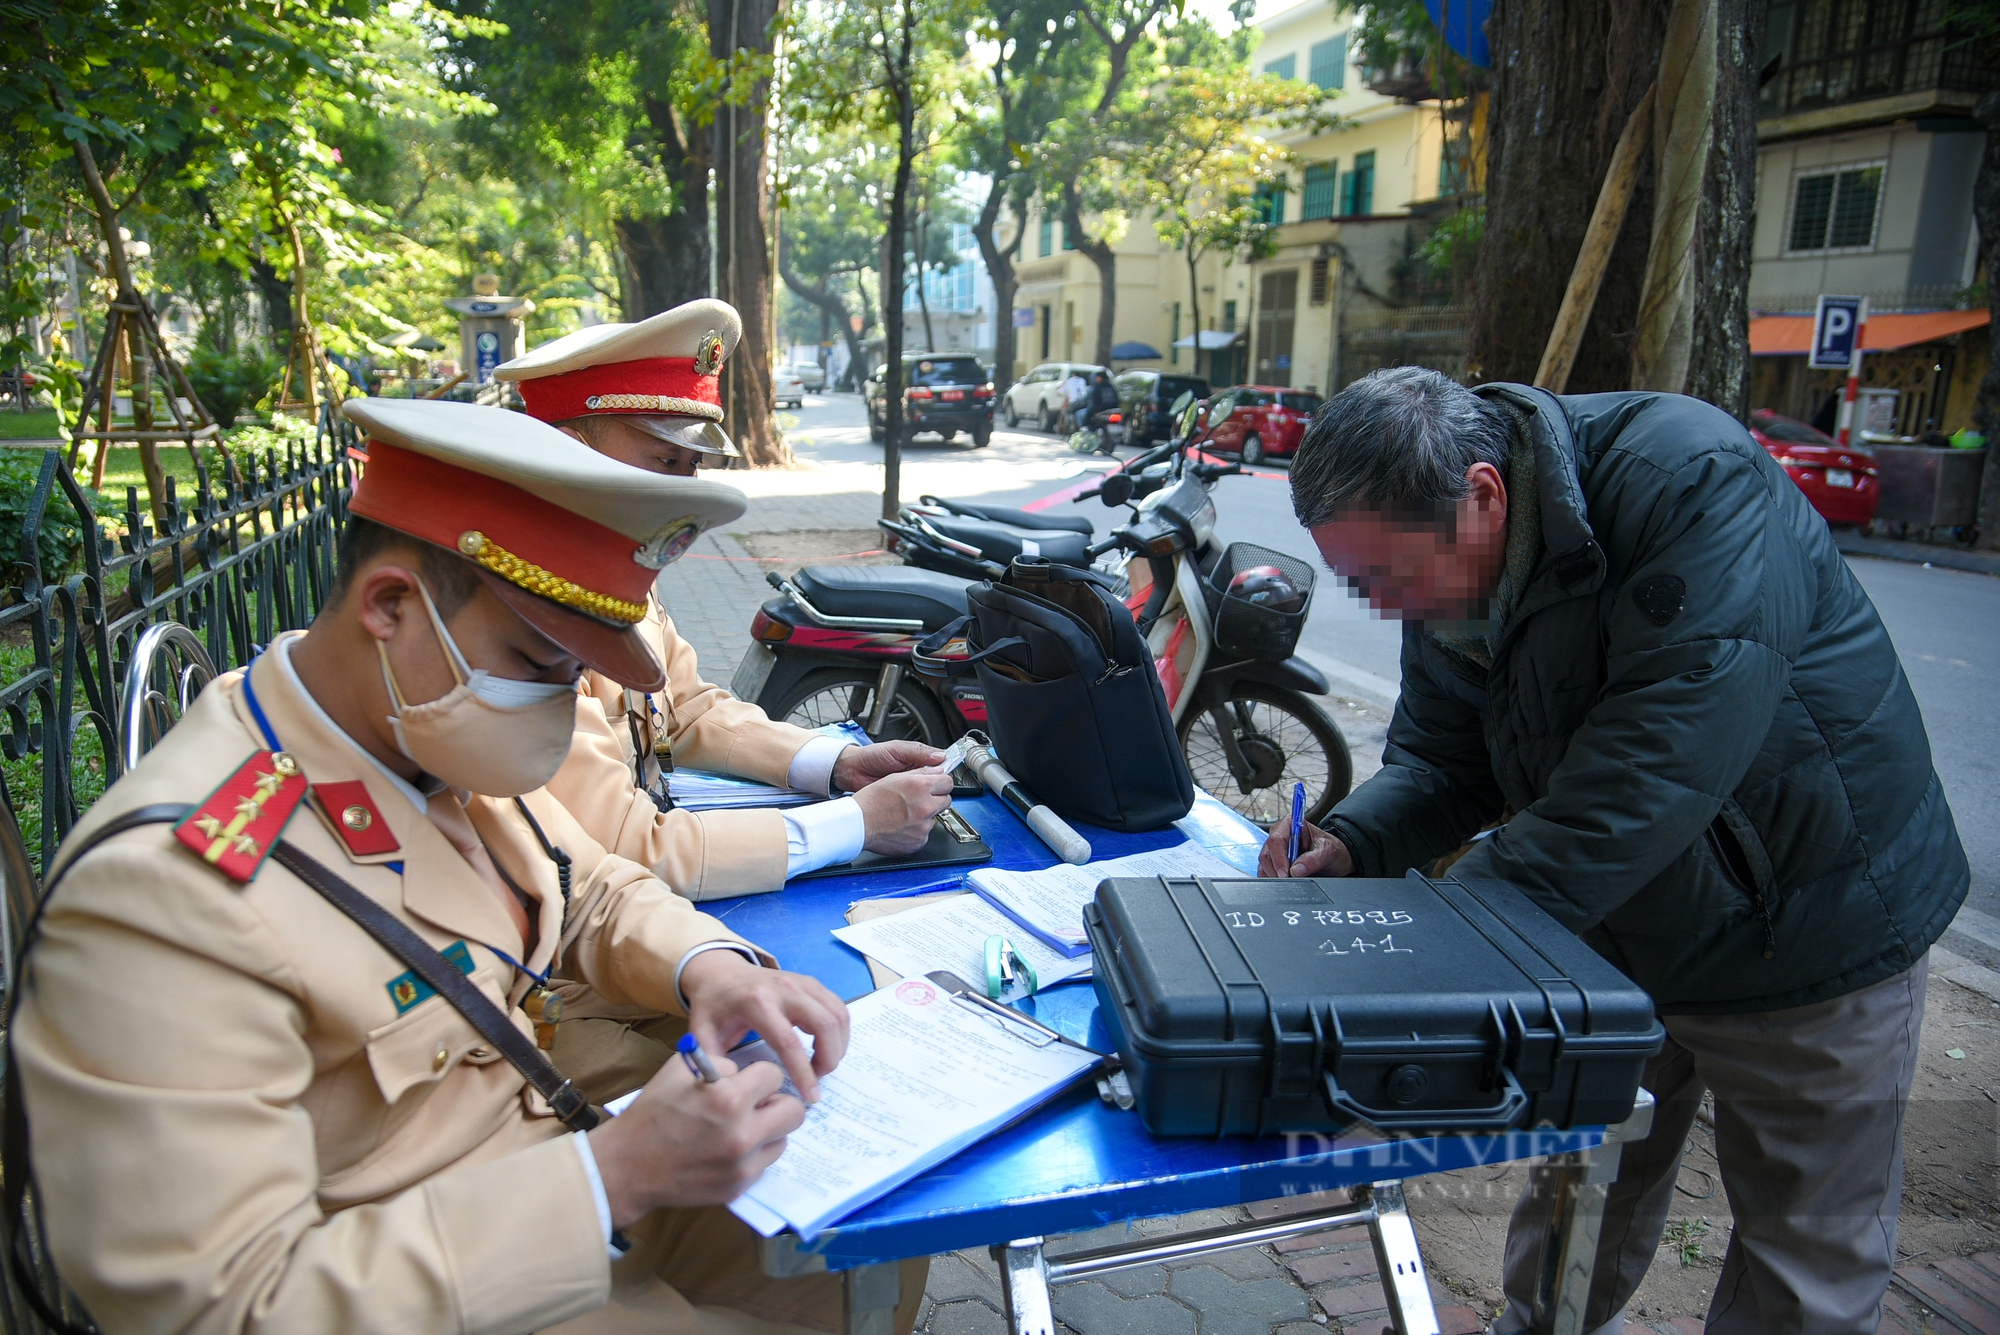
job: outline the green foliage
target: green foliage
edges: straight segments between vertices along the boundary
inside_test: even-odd
[[[231,354],[204,341],[187,360],[185,370],[198,396],[220,426],[226,429],[233,426],[245,407],[256,404],[270,393],[283,369],[282,360],[270,351],[252,347]]]
[[[1483,236],[1485,212],[1483,205],[1459,210],[1443,219],[1417,249],[1416,258],[1424,264],[1434,278],[1456,282],[1462,274],[1469,273],[1476,260]]]
[[[1703,1240],[1713,1227],[1707,1219],[1681,1219],[1669,1224],[1663,1236],[1662,1245],[1671,1248],[1676,1252],[1682,1269],[1689,1268],[1704,1259]]]
[[[18,586],[31,559],[25,531],[43,457],[42,453],[11,449],[0,454],[0,586]],[[43,582],[55,584],[82,569],[82,527],[70,503],[57,483],[46,505],[37,544]],[[86,487],[82,489],[99,515],[108,509],[108,498]]]

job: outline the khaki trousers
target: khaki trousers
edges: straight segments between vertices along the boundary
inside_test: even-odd
[[[1705,1089],[1715,1096],[1715,1146],[1735,1223],[1705,1324],[1714,1335],[1869,1335],[1876,1330],[1895,1258],[1902,1183],[1904,1118],[1917,1058],[1927,981],[1927,957],[1909,971],[1840,998],[1794,1009],[1741,1015],[1665,1017],[1668,1044],[1649,1064],[1642,1083],[1658,1100],[1651,1136],[1624,1147],[1617,1181],[1611,1185],[1584,1325],[1591,1335],[1620,1335],[1624,1309],[1654,1260],[1669,1212],[1683,1148]],[[1550,1203],[1530,1186],[1516,1206],[1507,1240],[1504,1285],[1509,1304],[1493,1329],[1525,1331]]]

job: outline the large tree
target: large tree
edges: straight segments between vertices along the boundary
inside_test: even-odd
[[[1657,78],[1673,0],[1606,5],[1596,0],[1497,0],[1489,26],[1493,64],[1487,155],[1486,214],[1471,336],[1471,371],[1481,380],[1533,381],[1621,133]],[[1747,280],[1755,179],[1755,98],[1764,6],[1752,0],[1709,0],[1717,39],[1714,111],[1693,247],[1689,349],[1684,388],[1742,417],[1748,410]],[[1653,154],[1647,153],[1565,387],[1573,393],[1627,388],[1630,384],[1656,205]]]
[[[856,388],[865,374],[863,336],[874,320],[865,307],[867,283],[880,259],[881,222],[876,205],[893,170],[893,152],[863,127],[850,127],[790,146],[781,188],[784,235],[779,254],[782,278],[794,294],[819,309],[844,340],[849,353],[848,372]]]
[[[784,0],[707,0],[711,57],[727,71],[726,92],[713,114],[716,295],[735,306],[743,318],[743,336],[736,352],[722,367],[726,425],[752,466],[789,464],[792,453],[773,425],[772,367],[774,356],[771,319],[774,297],[768,217],[768,153],[766,127],[774,50],[774,31]]]
[[[450,0],[459,16],[494,21],[505,28],[462,32],[453,39],[451,67],[459,87],[482,94],[497,107],[497,116],[464,125],[469,142],[489,155],[498,170],[517,177],[564,176],[576,183],[578,201],[606,212],[624,258],[624,316],[638,320],[710,293],[712,263],[709,205],[715,78],[704,17],[682,0],[578,0],[555,6],[540,0]]]
[[[927,116],[941,99],[963,50],[971,15],[957,0],[830,0],[808,36],[815,58],[800,62],[789,99],[799,120],[827,131],[868,130],[881,135],[890,147],[891,167],[886,201],[887,225],[882,238],[880,280],[885,340],[883,518],[893,518],[899,510],[901,444],[904,424],[903,376],[905,260],[910,236],[912,182],[918,160],[928,146]]]

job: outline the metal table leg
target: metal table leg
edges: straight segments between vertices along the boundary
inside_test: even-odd
[[[1400,1181],[1383,1181],[1372,1185],[1374,1216],[1369,1223],[1369,1234],[1395,1330],[1401,1335],[1437,1335],[1439,1326],[1413,1223],[1409,1215]]]
[[[1595,1149],[1553,1156],[1544,1164],[1531,1169],[1531,1184],[1536,1193],[1548,1193],[1553,1202],[1543,1248],[1530,1329],[1534,1335],[1582,1335],[1609,1185],[1616,1180],[1623,1144],[1645,1139],[1651,1129],[1655,1105],[1651,1093],[1642,1089],[1628,1120],[1609,1129],[1604,1141]]]
[[[1046,1258],[1042,1238],[1027,1238],[990,1248],[1000,1272],[1010,1335],[1055,1335],[1050,1291],[1053,1285],[1115,1270],[1275,1242],[1286,1238],[1357,1223],[1368,1225],[1398,1335],[1437,1335],[1438,1328],[1413,1227],[1406,1210],[1400,1183],[1391,1181],[1357,1189],[1354,1204],[1263,1224],[1223,1226]]]
[[[901,1297],[900,1265],[896,1260],[852,1268],[842,1273],[843,1313],[842,1335],[893,1335],[895,1314]],[[825,1257],[799,1250],[797,1236],[789,1233],[761,1240],[762,1271],[773,1278],[789,1278],[828,1271]]]

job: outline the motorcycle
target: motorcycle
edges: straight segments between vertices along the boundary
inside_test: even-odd
[[[1245,542],[1218,549],[1212,541],[1216,510],[1210,491],[1220,478],[1241,472],[1240,465],[1207,463],[1187,457],[1199,409],[1179,404],[1176,438],[1136,458],[1084,494],[1131,515],[1105,538],[1091,543],[1089,520],[1070,516],[1061,528],[1020,525],[1022,517],[1049,524],[1049,517],[924,497],[913,522],[882,524],[931,560],[961,562],[967,576],[915,565],[866,567],[806,566],[792,576],[766,575],[779,596],[764,603],[752,622],[753,647],[738,669],[731,690],[779,718],[810,727],[852,719],[879,740],[910,738],[938,747],[988,719],[976,676],[926,678],[911,670],[911,650],[922,637],[965,615],[969,582],[1005,573],[998,556],[1030,555],[1113,572],[1124,581],[1122,596],[1147,638],[1195,783],[1262,826],[1289,812],[1293,782],[1306,783],[1308,820],[1321,818],[1352,786],[1351,754],[1337,725],[1309,698],[1330,691],[1324,676],[1291,653],[1309,605],[1315,573],[1307,563]],[[944,646],[942,660],[964,659],[968,652],[962,636]]]
[[[1113,455],[1117,444],[1122,443],[1128,438],[1122,411],[1112,410],[1102,414],[1101,420],[1095,416],[1068,437],[1067,444],[1072,451],[1081,454]]]

